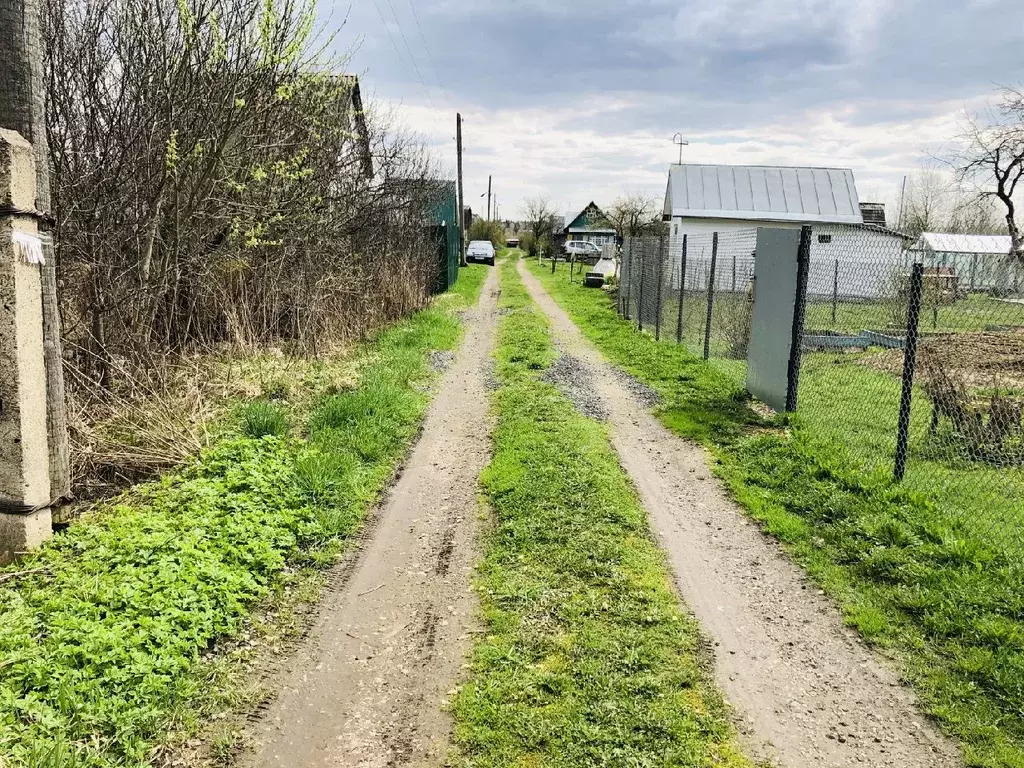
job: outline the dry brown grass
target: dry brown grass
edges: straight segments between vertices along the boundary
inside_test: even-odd
[[[109,497],[138,482],[152,479],[195,456],[228,428],[228,415],[237,403],[262,398],[286,401],[313,398],[328,390],[342,390],[354,385],[352,345],[337,345],[319,355],[288,354],[277,348],[259,350],[213,349],[187,356],[163,359],[146,369],[134,368],[121,361],[116,373],[117,389],[103,392],[78,369],[68,365],[69,391],[69,425],[71,437],[73,494],[80,503]],[[74,517],[81,504],[71,506],[64,517]]]

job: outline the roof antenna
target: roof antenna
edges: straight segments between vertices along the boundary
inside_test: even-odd
[[[679,165],[682,165],[682,152],[684,146],[688,146],[689,142],[684,140],[683,136],[679,131],[673,137],[673,142],[679,146]]]

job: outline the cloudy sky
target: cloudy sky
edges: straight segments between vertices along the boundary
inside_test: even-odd
[[[895,201],[903,175],[943,148],[957,132],[960,113],[984,109],[996,86],[1024,81],[1024,2],[1012,0],[589,0],[327,0],[320,0],[320,15],[340,51],[351,51],[348,67],[361,75],[364,95],[397,107],[404,121],[425,136],[450,170],[454,168],[454,112],[464,114],[466,201],[478,211],[491,173],[502,217],[515,217],[527,196],[548,195],[561,210],[580,209],[593,198],[601,205],[628,191],[663,196],[667,168],[678,156],[671,136],[679,130],[691,143],[682,151],[687,162],[817,165],[853,167],[862,200]]]

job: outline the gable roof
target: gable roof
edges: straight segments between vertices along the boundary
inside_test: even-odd
[[[1011,249],[1011,238],[1007,235],[979,235],[936,233],[922,233],[916,244],[912,246],[912,250],[927,250],[936,252],[1009,255]]]
[[[371,149],[367,124],[361,94],[358,75],[348,74],[339,74],[332,77],[335,83],[346,88],[343,102],[340,106],[343,119],[351,115],[354,119],[356,137],[359,143],[361,170],[365,178],[372,178],[374,174]]]
[[[710,165],[681,164],[670,168],[664,208],[664,218],[681,217],[822,223],[864,224],[852,170],[846,169],[799,167]]]
[[[615,232],[614,227],[603,212],[592,200],[584,209],[573,215],[571,211],[565,215],[563,232],[567,233],[586,232]]]

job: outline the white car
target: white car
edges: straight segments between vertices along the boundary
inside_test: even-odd
[[[481,262],[494,266],[495,262],[495,250],[493,244],[489,241],[472,241],[468,244],[467,251],[467,262]]]
[[[595,259],[600,258],[602,251],[600,247],[593,242],[587,241],[570,240],[565,243],[564,249],[567,256],[574,257],[578,259]]]

